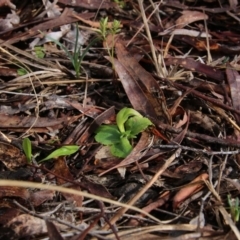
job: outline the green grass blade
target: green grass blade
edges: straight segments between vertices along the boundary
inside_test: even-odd
[[[32,155],[32,145],[30,140],[28,139],[30,138],[24,138],[22,143],[22,147],[27,159],[28,163],[31,163]]]

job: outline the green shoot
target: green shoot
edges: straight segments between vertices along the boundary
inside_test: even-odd
[[[57,40],[53,39],[54,38],[48,37],[48,38],[61,48],[65,52],[67,56],[70,60],[74,68],[76,74],[76,78],[79,78],[81,74],[81,65],[83,60],[90,48],[98,39],[98,38],[92,40],[83,52],[81,54],[81,47],[78,46],[79,32],[78,23],[76,27],[77,30],[76,35],[76,39],[74,47],[74,52],[72,53],[62,44]]]
[[[28,72],[25,68],[21,68],[17,70],[17,72],[19,76],[23,76],[27,74]]]
[[[239,199],[238,197],[234,199],[233,197],[232,199],[230,195],[227,195],[228,205],[229,203],[230,209],[230,213],[232,218],[235,223],[239,221],[240,213],[239,203]]]
[[[124,8],[125,6],[125,2],[121,0],[114,0],[115,4],[116,2],[120,8]]]
[[[55,158],[62,156],[68,156],[72,154],[73,154],[79,150],[79,146],[75,145],[67,145],[69,146],[64,146],[54,151],[45,158],[38,162],[41,163],[45,161],[50,159]]]
[[[79,150],[79,146],[75,145],[67,145],[69,146],[64,146],[54,151],[45,158],[38,162],[40,163],[42,162],[50,159],[55,158],[62,156],[68,156],[78,151]],[[26,157],[29,164],[32,162],[32,145],[30,140],[28,139],[30,138],[24,138],[22,143],[22,147]]]
[[[24,152],[27,159],[27,162],[30,164],[32,161],[32,145],[30,140],[28,139],[30,138],[24,138],[22,143],[22,147]]]
[[[123,108],[117,115],[116,119],[117,125],[121,133],[125,132],[125,130],[124,125],[126,121],[127,121],[129,117],[134,116],[144,117],[140,114],[140,113],[133,109],[129,108]]]
[[[100,27],[99,31],[100,37],[103,41],[106,41],[107,40],[107,36],[111,34],[112,36],[113,42],[116,34],[120,32],[121,28],[121,24],[120,21],[116,20],[114,20],[111,27],[109,29],[108,24],[108,17],[104,18],[103,17],[100,21]],[[108,47],[107,45],[108,56],[109,55],[111,59],[112,67],[114,68],[113,58],[114,56],[114,41],[112,44],[112,47]]]
[[[95,139],[98,142],[102,144],[110,147],[111,154],[117,157],[124,158],[131,152],[133,148],[129,140],[137,137],[136,136],[147,128],[148,126],[153,125],[151,121],[147,118],[143,117],[140,113],[135,110],[131,108],[124,108],[120,110],[116,117],[116,125],[103,125],[98,128],[96,132]]]
[[[36,56],[36,57],[41,59],[44,58],[45,54],[45,49],[43,47],[39,46],[35,46],[34,49]]]

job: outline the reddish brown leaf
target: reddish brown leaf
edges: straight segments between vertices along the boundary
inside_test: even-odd
[[[169,200],[170,196],[170,191],[167,191],[165,192],[156,200],[145,207],[144,207],[141,209],[145,211],[145,212],[149,213],[153,210],[162,206]],[[136,219],[131,219],[128,224],[130,226],[137,226],[141,223]],[[143,217],[143,214],[139,215],[136,216]]]
[[[176,194],[173,199],[173,207],[176,208],[178,207],[180,203],[190,196],[198,191],[203,188],[203,180],[209,179],[208,178],[208,174],[204,173],[203,173],[192,181],[189,185],[180,189]]]

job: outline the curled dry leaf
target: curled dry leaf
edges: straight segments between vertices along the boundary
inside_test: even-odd
[[[182,12],[182,16],[179,17],[176,21],[176,28],[180,29],[189,24],[193,22],[199,21],[202,20],[207,20],[208,18],[208,17],[205,13],[197,11],[193,11],[185,10]]]

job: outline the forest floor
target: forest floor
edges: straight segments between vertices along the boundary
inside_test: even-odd
[[[240,154],[240,6],[236,0],[195,0],[144,1],[110,0],[52,0],[20,1],[0,0],[0,83],[0,239],[40,239],[61,240],[106,239],[137,240],[226,239],[240,239],[239,226]]]

